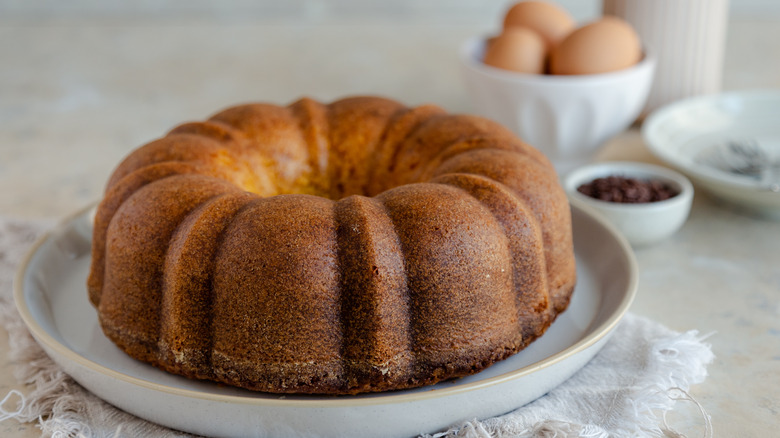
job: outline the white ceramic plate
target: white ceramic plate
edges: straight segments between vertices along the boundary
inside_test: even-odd
[[[591,359],[604,344],[632,301],[637,289],[637,268],[630,247],[608,223],[579,208],[573,208],[576,259],[578,263],[578,284],[569,309],[552,325],[546,334],[524,351],[473,376],[412,390],[353,396],[283,396],[253,392],[209,382],[195,381],[167,373],[128,357],[105,337],[98,325],[95,312],[88,302],[85,284],[90,259],[91,217],[88,211],[82,212],[39,240],[22,263],[15,280],[15,299],[20,313],[34,336],[50,356],[80,384],[110,403],[140,417],[169,427],[199,434],[221,436],[406,436],[435,432],[465,420],[490,417],[510,411],[539,397],[571,376]]]
[[[780,193],[765,186],[755,179],[721,170],[714,166],[701,163],[697,158],[708,149],[733,141],[754,140],[764,149],[769,159],[780,163],[780,90],[760,90],[735,92],[692,98],[673,103],[655,111],[643,122],[642,133],[646,144],[657,157],[686,174],[698,185],[717,197],[741,209],[780,220]]]

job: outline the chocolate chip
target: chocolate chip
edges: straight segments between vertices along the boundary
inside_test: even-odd
[[[644,180],[620,176],[610,176],[602,178],[598,178],[588,183],[580,185],[577,189],[580,193],[593,198],[609,202],[622,203],[644,203],[655,202],[665,200],[677,195],[679,193],[663,182],[655,180]]]

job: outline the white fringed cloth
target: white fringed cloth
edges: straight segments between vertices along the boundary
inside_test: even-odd
[[[595,358],[571,378],[539,399],[502,416],[485,419],[468,419],[446,431],[431,431],[427,438],[460,437],[580,437],[597,438],[620,437],[684,437],[667,425],[666,415],[681,399],[698,405],[702,416],[701,436],[712,436],[709,418],[704,409],[687,394],[690,386],[703,382],[707,374],[706,367],[714,358],[710,347],[696,331],[681,333],[675,332],[654,321],[629,313],[618,326],[609,342]],[[190,435],[147,422],[111,406],[78,385],[47,356],[30,335],[17,312],[12,297],[12,281],[17,264],[36,238],[55,223],[48,221],[16,220],[0,217],[0,322],[9,333],[10,347],[7,358],[14,364],[15,376],[27,388],[22,392],[14,390],[0,395],[0,421],[36,422],[44,437],[174,437]]]

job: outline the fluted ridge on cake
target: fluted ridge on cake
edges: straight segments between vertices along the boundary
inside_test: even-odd
[[[470,173],[480,175],[499,182],[508,187],[527,205],[541,227],[547,268],[548,286],[556,313],[563,311],[567,305],[576,273],[571,250],[571,218],[568,202],[565,194],[560,188],[557,178],[550,178],[549,169],[544,166],[534,165],[535,159],[529,155],[494,149],[481,149],[468,151],[451,158],[436,170],[435,177],[451,173]],[[570,236],[565,239],[560,236]]]
[[[219,247],[223,239],[223,234],[237,214],[258,197],[246,192],[230,192],[211,198],[195,208],[178,226],[170,242],[165,261],[162,286],[161,323],[158,345],[161,360],[184,373],[204,378],[213,378],[211,370],[211,353],[213,346],[213,332],[212,328],[214,293],[214,278],[213,269]]]
[[[554,318],[550,301],[547,279],[547,271],[541,227],[533,219],[533,214],[523,201],[505,185],[486,177],[474,174],[449,173],[433,179],[432,182],[451,185],[464,190],[487,207],[501,225],[504,233],[508,238],[508,247],[512,257],[511,269],[513,277],[513,288],[521,293],[515,294],[518,323],[522,330],[523,344],[526,345],[542,334]]]
[[[342,353],[348,388],[361,391],[376,388],[401,387],[413,375],[412,338],[409,292],[400,240],[383,204],[378,199],[355,195],[337,201],[335,209],[338,226],[339,270],[341,274],[341,322],[344,335]]]

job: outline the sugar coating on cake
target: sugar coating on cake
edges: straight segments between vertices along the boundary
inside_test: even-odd
[[[379,97],[352,97],[326,104],[304,98],[290,105],[250,104],[228,108],[205,121],[180,125],[163,137],[134,150],[115,170],[96,213],[88,291],[105,335],[130,356],[176,374],[274,393],[354,394],[416,387],[475,373],[523,349],[541,335],[568,305],[576,280],[569,204],[548,159],[495,122],[473,116],[448,114],[432,104],[413,108]]]

